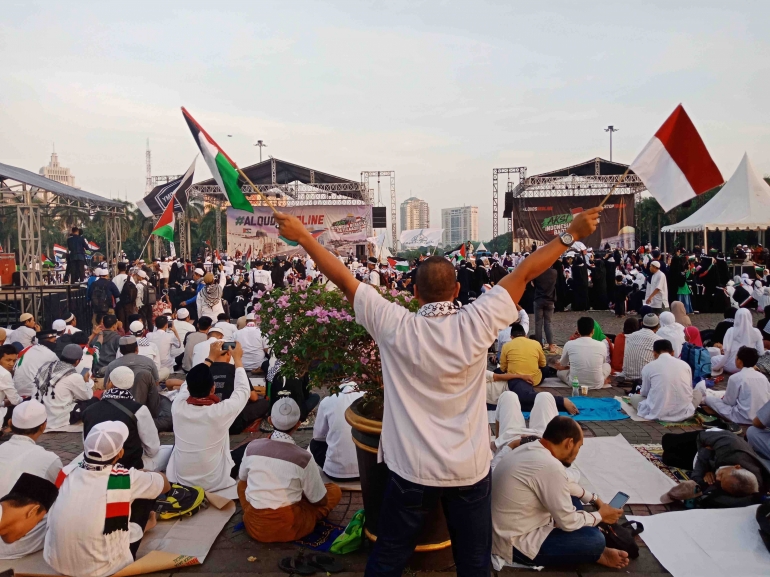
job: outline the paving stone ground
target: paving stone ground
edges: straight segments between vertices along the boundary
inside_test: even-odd
[[[281,558],[292,555],[299,550],[294,544],[263,544],[255,542],[243,530],[234,531],[243,516],[238,504],[236,513],[218,537],[203,565],[157,575],[180,575],[186,573],[194,573],[200,576],[254,574],[267,575],[287,575],[278,570],[278,563]],[[697,429],[701,427],[666,428],[656,423],[634,421],[630,420],[582,423],[585,436],[612,436],[620,434],[632,444],[660,443],[662,435],[669,432],[681,432]],[[539,577],[574,576],[611,572],[631,576],[668,575],[640,539],[641,555],[622,572],[614,571],[595,565],[586,565],[536,573],[526,570],[506,568],[503,573],[525,572]],[[617,334],[622,331],[623,320],[606,311],[592,312],[583,313],[569,312],[555,314],[553,323],[554,335],[558,345],[562,345],[575,330],[576,322],[580,316],[589,315],[598,320],[605,333]],[[53,433],[43,435],[39,444],[58,454],[66,464],[83,450],[80,434]],[[363,505],[360,493],[343,492],[342,500],[329,517],[330,521],[344,526]],[[346,566],[342,576],[363,574],[368,553],[366,549],[339,558]],[[693,324],[701,329],[712,328],[722,319],[721,315],[692,315]],[[665,506],[626,506],[626,514],[649,515],[667,511]],[[265,433],[231,436],[231,445],[233,449],[253,439],[263,437]],[[297,432],[296,441],[299,446],[307,448],[312,436],[311,430]],[[592,396],[613,396],[625,394],[623,389],[614,387],[592,392]],[[173,444],[173,433],[162,433],[161,444]],[[531,317],[533,331],[535,319]],[[249,561],[249,557],[255,557],[256,561]],[[8,439],[7,434],[0,442]]]

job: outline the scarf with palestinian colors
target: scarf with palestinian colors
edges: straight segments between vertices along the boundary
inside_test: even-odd
[[[79,467],[85,470],[98,472],[110,467],[111,469],[107,484],[106,508],[103,534],[107,535],[117,531],[128,531],[131,501],[131,479],[129,470],[118,464],[114,465],[91,463],[84,460],[79,463],[74,462],[62,469],[59,473],[55,482],[56,488],[61,488],[67,477],[75,468]]]

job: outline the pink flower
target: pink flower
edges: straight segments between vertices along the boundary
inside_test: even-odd
[[[369,358],[363,356],[360,358],[360,362],[365,365],[369,363]]]
[[[261,303],[257,303],[254,307],[254,310],[258,311],[262,309],[262,305]]]
[[[288,347],[284,347],[280,352],[283,354],[287,354],[288,352]]]
[[[406,303],[408,303],[412,301],[414,297],[410,296],[405,296],[404,299]]]
[[[390,291],[390,295],[393,297],[397,297],[399,295],[399,291],[393,289]]]
[[[259,316],[255,316],[255,323],[257,324],[261,323],[261,317]]]

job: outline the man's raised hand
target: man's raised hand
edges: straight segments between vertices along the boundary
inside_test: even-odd
[[[288,214],[278,212],[274,215],[279,227],[280,235],[289,240],[299,242],[308,234],[307,230],[298,218]]]
[[[585,238],[594,232],[598,226],[600,215],[603,209],[602,207],[595,207],[576,214],[566,231],[571,234],[575,240],[579,240]]]

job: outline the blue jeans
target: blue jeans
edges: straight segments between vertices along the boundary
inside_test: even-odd
[[[537,556],[532,560],[513,547],[513,560],[521,564],[541,566],[572,565],[587,563],[595,563],[601,556],[605,548],[605,537],[597,527],[583,527],[575,531],[567,532],[555,527],[550,533],[541,546]],[[578,510],[582,510],[583,506],[579,499],[572,497],[572,501]]]
[[[691,294],[678,294],[676,299],[684,304],[685,308],[687,314],[691,314],[693,311],[691,301]]]
[[[490,575],[492,526],[491,519],[491,471],[485,478],[473,485],[458,487],[431,487],[410,482],[393,473],[389,477],[380,514],[377,539],[367,562],[365,576],[400,576],[415,548],[417,535],[423,524],[428,513],[441,500],[452,544],[457,576],[486,576]]]

